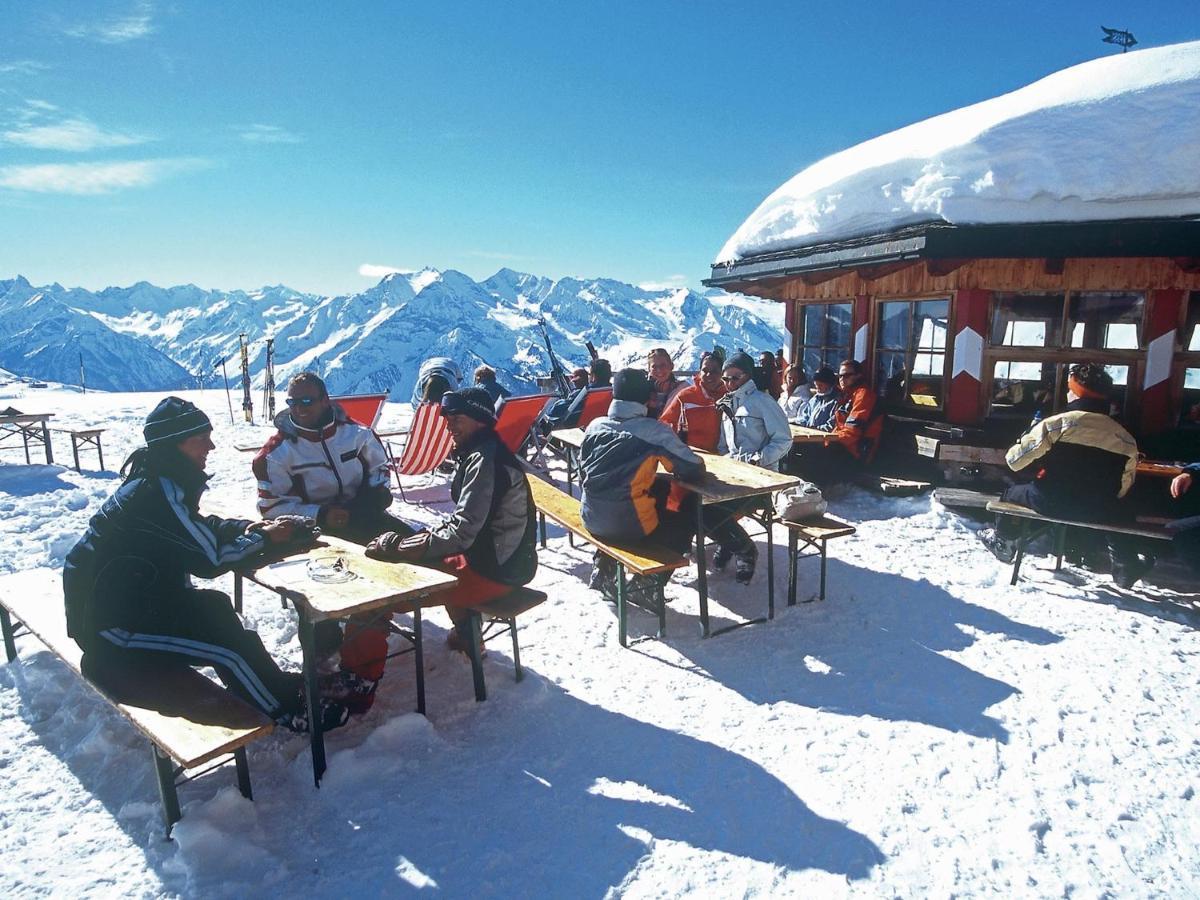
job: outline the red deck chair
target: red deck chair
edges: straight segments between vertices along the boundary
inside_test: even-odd
[[[440,411],[440,405],[432,403],[421,403],[414,414],[403,450],[399,458],[393,458],[394,471],[403,498],[404,490],[399,476],[406,475],[422,475],[432,472],[447,459],[453,446],[451,437]]]
[[[584,429],[593,420],[606,414],[613,398],[612,387],[591,391],[586,395],[577,426]]]
[[[518,453],[521,446],[525,444],[537,420],[548,404],[554,400],[557,395],[549,394],[538,394],[529,396],[512,397],[505,400],[498,415],[495,430],[502,443],[514,453]]]
[[[387,393],[331,396],[331,400],[339,404],[350,420],[369,428],[374,429],[388,395]]]

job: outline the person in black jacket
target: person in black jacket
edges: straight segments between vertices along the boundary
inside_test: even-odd
[[[1004,501],[1026,506],[1050,517],[1116,523],[1129,515],[1121,501],[1133,486],[1137,463],[1137,442],[1109,413],[1113,380],[1100,364],[1088,363],[1071,366],[1068,378],[1068,404],[1063,412],[1039,421],[1007,451],[1006,461],[1012,470],[1034,472],[1033,480],[1009,486],[1000,498]],[[1130,587],[1154,565],[1153,555],[1138,553],[1135,547],[1120,536],[1109,535],[1107,540],[1114,581],[1123,587]],[[981,535],[986,546],[1001,562],[1012,563],[1017,551],[1016,539],[1020,524],[1012,517],[998,516],[994,533]]]
[[[192,587],[188,576],[213,578],[261,555],[268,546],[292,540],[294,527],[292,523],[227,519],[198,513],[199,501],[208,481],[203,467],[213,445],[209,418],[189,401],[168,396],[148,415],[143,431],[147,446],[134,451],[122,469],[126,481],[90,520],[87,531],[67,556],[64,571],[64,589],[68,634],[84,649],[84,673],[101,678],[105,669],[147,662],[212,667],[228,688],[287,728],[306,730],[301,675],[280,670],[255,632],[245,629],[225,593]],[[323,703],[320,713],[326,728],[343,724],[347,715],[337,703]]]
[[[1173,546],[1176,554],[1190,566],[1193,572],[1200,575],[1200,514],[1187,514],[1167,526],[1173,533]],[[1174,478],[1170,486],[1170,496],[1177,501],[1181,501],[1193,486],[1193,482],[1200,477],[1200,461],[1186,466],[1181,474]]]
[[[385,533],[367,545],[367,556],[388,561],[410,561],[438,567],[455,575],[459,584],[438,596],[455,626],[446,639],[451,649],[466,653],[470,644],[465,626],[469,623],[469,608],[523,586],[532,579],[537,569],[536,520],[532,495],[522,465],[495,434],[495,418],[489,394],[478,387],[445,393],[441,400],[441,411],[453,440],[455,469],[450,489],[455,508],[449,518],[433,528],[408,536],[401,533]]]

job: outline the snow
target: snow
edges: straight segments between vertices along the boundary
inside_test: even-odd
[[[1156,217],[1195,217],[1200,210],[1200,41],[1100,58],[1055,73],[1019,90],[925,120],[846,149],[807,167],[764,200],[718,252],[714,265],[756,255],[865,235],[885,233],[918,223],[984,224],[1101,221]]]
[[[585,587],[591,556],[552,527],[535,584],[551,599],[522,618],[523,683],[514,682],[507,642],[494,643],[485,662],[490,700],[474,703],[469,664],[441,643],[448,621],[439,609],[426,616],[428,719],[415,714],[411,656],[392,660],[374,710],[328,737],[329,770],[320,790],[314,789],[306,739],[276,735],[249,747],[255,802],[243,800],[228,769],[182,787],[183,819],[165,842],[147,748],[131,727],[29,636],[18,638],[19,663],[0,665],[0,742],[6,789],[0,799],[0,894],[238,897],[280,891],[310,896],[403,895],[436,890],[448,896],[799,896],[1058,895],[1185,896],[1200,892],[1200,817],[1196,812],[1200,706],[1200,615],[1192,600],[1159,586],[1119,592],[1106,577],[1074,572],[1054,578],[1047,556],[1029,558],[1018,587],[976,540],[975,527],[926,497],[886,499],[855,490],[830,495],[832,513],[857,525],[858,535],[831,543],[827,601],[785,607],[784,534],[775,534],[778,613],[775,621],[700,640],[692,569],[677,573],[669,587],[668,637],[619,648],[613,611]],[[58,566],[94,510],[120,481],[115,474],[46,466],[24,466],[11,451],[0,458],[0,571]],[[231,421],[220,392],[185,394],[209,412],[215,428],[207,511],[249,514],[255,499],[248,458],[232,446],[266,439],[268,429]],[[110,465],[138,444],[142,417],[160,395],[79,393],[52,388],[37,395],[59,425],[103,425]],[[300,665],[294,618],[272,596],[248,587],[245,615],[285,666]],[[715,626],[765,612],[765,566],[748,591],[723,574],[710,579]],[[424,523],[447,510],[444,481],[408,489],[414,504],[393,509]],[[380,428],[390,429],[410,413],[405,405],[387,404]],[[802,599],[817,587],[814,562],[800,567]],[[652,635],[650,616],[633,612],[633,637]]]

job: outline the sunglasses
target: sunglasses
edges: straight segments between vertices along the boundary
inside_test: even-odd
[[[736,382],[742,380],[748,376],[738,376],[722,375],[720,379],[724,382]]]
[[[286,402],[289,407],[299,407],[308,408],[320,402],[323,398],[315,397],[287,397]]]

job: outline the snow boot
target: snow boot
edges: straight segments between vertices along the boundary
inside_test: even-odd
[[[659,593],[662,583],[657,575],[635,575],[630,578],[626,592],[626,598],[627,602],[657,615],[661,608],[662,601]]]
[[[739,584],[746,585],[750,584],[755,573],[758,554],[757,546],[753,543],[748,543],[746,547],[734,554],[735,566],[735,579]]]
[[[1156,556],[1146,553],[1122,554],[1119,559],[1116,553],[1111,554],[1111,575],[1114,582],[1121,588],[1130,589],[1145,575],[1152,569],[1156,561]]]
[[[718,544],[717,548],[712,557],[712,567],[715,572],[724,572],[733,556],[733,551],[726,545],[722,544]]]
[[[594,567],[587,583],[590,589],[598,591],[609,602],[615,603],[617,599],[617,580],[619,573],[617,563],[605,554],[597,552],[593,556]]]
[[[1016,541],[1000,537],[993,529],[985,529],[980,535],[980,540],[989,551],[1001,562],[1007,564],[1013,564],[1018,550]]]

